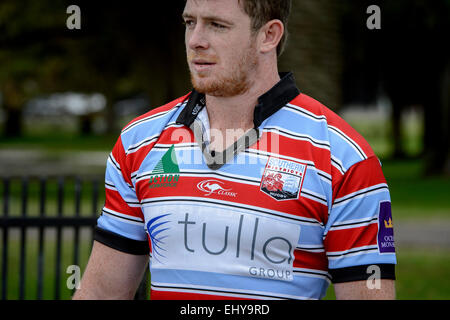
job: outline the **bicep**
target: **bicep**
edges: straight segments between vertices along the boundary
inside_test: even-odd
[[[73,299],[90,299],[94,300],[101,299],[132,299],[139,285],[145,271],[149,257],[148,255],[134,255],[122,252],[104,245],[97,241],[94,241],[93,248],[85,271],[81,280],[80,287],[74,295]]]
[[[395,280],[381,279],[380,280],[379,286],[375,286],[373,289],[369,287],[366,280],[361,281],[357,281],[338,283],[334,284],[335,295],[337,300],[391,300],[395,299]]]

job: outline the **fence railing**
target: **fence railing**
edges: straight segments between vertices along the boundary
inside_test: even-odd
[[[75,177],[6,177],[1,179],[0,193],[2,201],[2,214],[0,214],[1,246],[1,299],[69,299],[73,294],[75,290],[67,285],[69,276],[66,271],[69,266],[78,266],[83,271],[92,247],[93,232],[104,198],[102,177],[87,178]],[[146,299],[148,295],[148,272],[147,272],[136,294],[136,299]],[[79,257],[82,249],[85,253],[83,257]]]

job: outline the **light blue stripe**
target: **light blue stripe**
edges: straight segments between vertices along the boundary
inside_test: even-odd
[[[104,214],[97,219],[97,226],[102,229],[115,233],[126,238],[140,241],[144,241],[148,240],[144,227],[144,223],[142,226],[126,223],[122,221],[117,220]]]
[[[389,193],[387,190],[374,194],[370,194],[363,197],[354,199],[347,201],[344,205],[332,208],[330,216],[326,226],[326,233],[330,228],[330,227],[337,223],[345,222],[351,220],[360,220],[369,219],[375,216],[379,213],[379,203],[383,201],[390,201]]]
[[[290,111],[285,109],[281,109],[272,116],[264,121],[260,127],[261,129],[265,127],[270,127],[274,126],[286,129],[293,132],[303,135],[311,136],[315,140],[329,141],[327,123],[324,121],[315,121],[307,117]]]
[[[328,207],[330,207],[332,196],[331,184],[321,179],[316,170],[314,170],[310,167],[307,167],[306,172],[303,183],[303,188],[304,188],[317,194],[327,202]]]
[[[338,259],[329,260],[329,269],[335,269],[348,267],[361,265],[384,264],[397,264],[396,255],[392,253],[388,254],[380,254],[377,252],[370,252],[366,253],[352,256],[343,256]]]
[[[125,181],[122,175],[115,166],[108,161],[105,176],[105,180],[113,183],[115,187],[121,196],[125,199],[134,201],[138,201],[135,193],[128,185]]]
[[[157,282],[181,285],[210,286],[208,287],[226,288],[238,290],[250,290],[264,292],[270,295],[284,294],[311,298],[314,299],[320,299],[325,295],[328,283],[325,279],[319,278],[294,275],[294,280],[289,282],[287,281],[241,276],[216,273],[212,272],[206,272],[185,270],[163,269],[156,269],[150,268],[152,282]]]
[[[136,125],[122,134],[121,137],[125,152],[130,146],[140,142],[149,137],[156,135],[160,135],[165,126],[169,123],[176,120],[181,112],[183,108],[181,107],[177,108],[173,107],[168,113],[160,117]]]
[[[329,132],[330,133],[329,138],[331,146],[332,146],[331,151],[331,155],[338,159],[342,164],[344,171],[347,171],[350,167],[358,162],[362,161],[363,159],[360,153],[345,139],[341,135],[330,129]]]
[[[323,234],[323,230],[324,228],[320,226],[306,225],[301,225],[300,235],[298,244],[301,245],[323,245],[323,239],[322,241]]]

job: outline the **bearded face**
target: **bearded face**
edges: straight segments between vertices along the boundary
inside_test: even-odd
[[[212,96],[227,97],[239,95],[246,92],[252,86],[252,71],[256,69],[258,65],[256,45],[256,38],[252,32],[250,25],[251,21],[240,6],[237,1],[231,1],[236,5],[231,5],[225,1],[187,1],[183,16],[186,26],[186,44],[187,58],[191,76],[191,82],[196,91]]]

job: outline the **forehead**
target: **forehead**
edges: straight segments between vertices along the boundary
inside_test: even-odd
[[[184,10],[183,15],[187,15],[201,17],[216,16],[221,17],[225,19],[234,20],[241,18],[248,17],[243,8],[239,0],[187,0]]]

